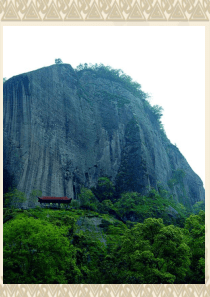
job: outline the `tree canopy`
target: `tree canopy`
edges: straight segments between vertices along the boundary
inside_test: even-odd
[[[15,207],[9,208],[4,208],[4,283],[66,283],[70,284],[77,283],[113,283],[154,284],[205,283],[205,212],[201,210],[198,214],[189,214],[182,205],[175,205],[167,196],[167,192],[161,189],[164,199],[154,188],[145,196],[135,193],[122,193],[119,198],[112,183],[107,177],[99,178],[98,186],[94,189],[82,189],[79,198],[79,203],[68,210],[63,209],[37,208],[22,210]],[[171,218],[167,215],[167,208],[172,205],[177,209],[177,218]],[[34,191],[31,196],[36,195],[39,191]],[[19,193],[13,189],[13,193]]]
[[[55,59],[55,64],[63,64],[62,60],[59,58],[57,59]]]

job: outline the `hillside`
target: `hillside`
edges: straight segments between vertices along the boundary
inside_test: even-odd
[[[147,100],[147,95],[141,91],[141,86],[119,71],[104,66],[92,67],[82,66],[75,70],[69,64],[57,64],[13,77],[4,83],[4,193],[8,191],[9,187],[14,187],[26,194],[27,200],[23,207],[31,207],[30,194],[34,189],[40,190],[43,196],[66,196],[77,199],[82,187],[90,188],[96,186],[100,177],[108,177],[113,183],[119,196],[124,192],[137,192],[143,195],[147,194],[149,190],[163,188],[173,195],[174,201],[179,202],[190,208],[197,202],[206,200],[202,181],[193,171],[177,147],[172,144],[167,137],[161,124],[161,109],[150,105]]]
[[[76,70],[66,64],[58,64],[15,76],[4,83],[4,202],[3,216],[4,228],[3,237],[4,253],[4,283],[58,284],[172,284],[205,283],[205,193],[202,181],[193,171],[177,147],[173,145],[167,137],[161,122],[162,108],[158,106],[151,106],[148,100],[148,95],[142,92],[141,86],[121,71],[100,65],[79,65]],[[60,197],[67,196],[72,199],[70,204],[56,204],[40,205],[37,198],[43,196],[51,196]]]

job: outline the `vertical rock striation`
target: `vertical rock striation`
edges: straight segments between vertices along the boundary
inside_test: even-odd
[[[100,176],[108,176],[115,184],[118,191],[137,191],[145,194],[151,186],[157,189],[160,184],[173,194],[177,201],[191,205],[200,200],[204,200],[205,196],[202,181],[192,170],[177,148],[171,144],[169,140],[163,137],[154,116],[146,105],[144,101],[136,97],[119,83],[98,76],[92,71],[83,71],[80,77],[69,64],[61,64],[48,67],[13,77],[4,83],[4,190],[13,185],[25,193],[28,198],[32,189],[40,189],[44,196],[65,196],[77,198],[81,185],[88,187],[95,186]],[[182,169],[186,175],[174,183],[174,174]]]

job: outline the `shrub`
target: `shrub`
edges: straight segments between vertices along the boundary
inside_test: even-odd
[[[84,209],[87,209],[95,211],[97,208],[98,201],[97,200],[95,196],[91,190],[83,187],[79,195],[80,207]]]
[[[62,60],[59,58],[57,59],[55,59],[55,64],[63,64]]]
[[[25,193],[22,192],[16,189],[12,189],[10,188],[8,193],[4,194],[4,206],[11,208],[17,208],[23,203],[26,201],[26,197]]]
[[[114,200],[115,188],[113,185],[113,183],[109,180],[110,179],[106,177],[102,177],[98,179],[98,183],[96,187],[97,188],[92,188],[92,190],[95,195],[100,202],[102,202],[104,200],[109,200],[113,201]]]

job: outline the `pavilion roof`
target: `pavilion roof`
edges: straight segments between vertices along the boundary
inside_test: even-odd
[[[62,200],[60,201],[65,200],[70,200],[72,199],[65,196],[66,197],[53,197],[47,196],[43,196],[41,197],[37,197],[43,200]]]

